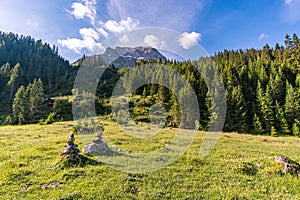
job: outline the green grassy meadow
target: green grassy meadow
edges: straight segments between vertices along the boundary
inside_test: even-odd
[[[154,172],[134,174],[116,170],[100,162],[94,156],[84,157],[81,162],[73,165],[65,161],[60,161],[58,154],[63,151],[67,140],[72,131],[72,122],[61,122],[48,125],[0,126],[0,199],[300,199],[300,176],[282,174],[278,164],[273,161],[273,156],[284,155],[298,162],[300,161],[300,138],[259,136],[233,133],[223,133],[213,151],[206,158],[199,158],[198,153],[205,136],[205,132],[198,132],[190,148],[171,165]],[[148,139],[131,137],[122,132],[115,123],[108,121],[101,121],[105,129],[103,137],[110,141],[108,146],[114,145],[124,151],[141,152],[149,152],[160,148],[167,144],[163,141],[172,139],[175,129],[166,129]],[[76,142],[81,150],[84,144],[77,135]]]

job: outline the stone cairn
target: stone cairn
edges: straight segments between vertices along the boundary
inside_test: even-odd
[[[107,151],[108,150],[108,146],[102,139],[102,132],[101,132],[97,134],[93,142],[93,143],[85,145],[83,149],[82,149],[85,154],[92,155],[100,155]]]
[[[64,159],[75,160],[79,159],[79,153],[80,151],[77,144],[74,143],[75,141],[74,133],[73,135],[72,133],[68,139],[67,144],[65,147],[65,149],[63,153],[60,153],[60,157],[61,155]]]

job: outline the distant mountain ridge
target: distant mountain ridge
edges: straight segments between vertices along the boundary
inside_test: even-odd
[[[134,64],[139,61],[143,60],[158,61],[158,60],[165,61],[168,59],[160,53],[157,49],[150,47],[118,47],[114,48],[108,47],[104,53],[102,54],[92,56],[84,57],[75,62],[73,65],[80,65],[87,57],[89,61],[89,65],[91,60],[93,60],[97,63],[93,63],[93,65],[103,65],[103,61],[104,61],[106,65],[110,65],[115,67],[117,68],[130,67],[134,67]]]

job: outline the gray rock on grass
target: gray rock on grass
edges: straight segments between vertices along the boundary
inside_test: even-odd
[[[104,153],[108,150],[108,145],[103,141],[102,140],[102,134],[100,133],[99,132],[96,136],[95,141],[94,139],[93,143],[85,145],[82,150],[83,150],[84,153],[90,155],[100,155]]]
[[[296,174],[300,175],[300,164],[295,161],[294,161],[289,158],[285,156],[275,156],[274,159],[274,161],[280,163],[282,167],[282,172],[292,174]]]

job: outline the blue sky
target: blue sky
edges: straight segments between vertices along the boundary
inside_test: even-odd
[[[40,39],[59,46],[60,54],[71,61],[75,60],[85,54],[101,53],[105,48],[104,41],[113,36],[144,27],[159,27],[182,32],[180,42],[183,48],[188,48],[195,44],[186,40],[188,38],[201,44],[210,54],[227,49],[261,48],[266,43],[272,46],[277,42],[282,44],[286,33],[291,34],[296,33],[300,37],[300,0],[215,0],[99,0],[2,0],[0,10],[0,30],[4,32],[12,32],[25,35],[30,35],[36,39]],[[146,44],[163,47],[163,42],[152,35],[148,35]],[[122,40],[127,39],[124,34]]]

